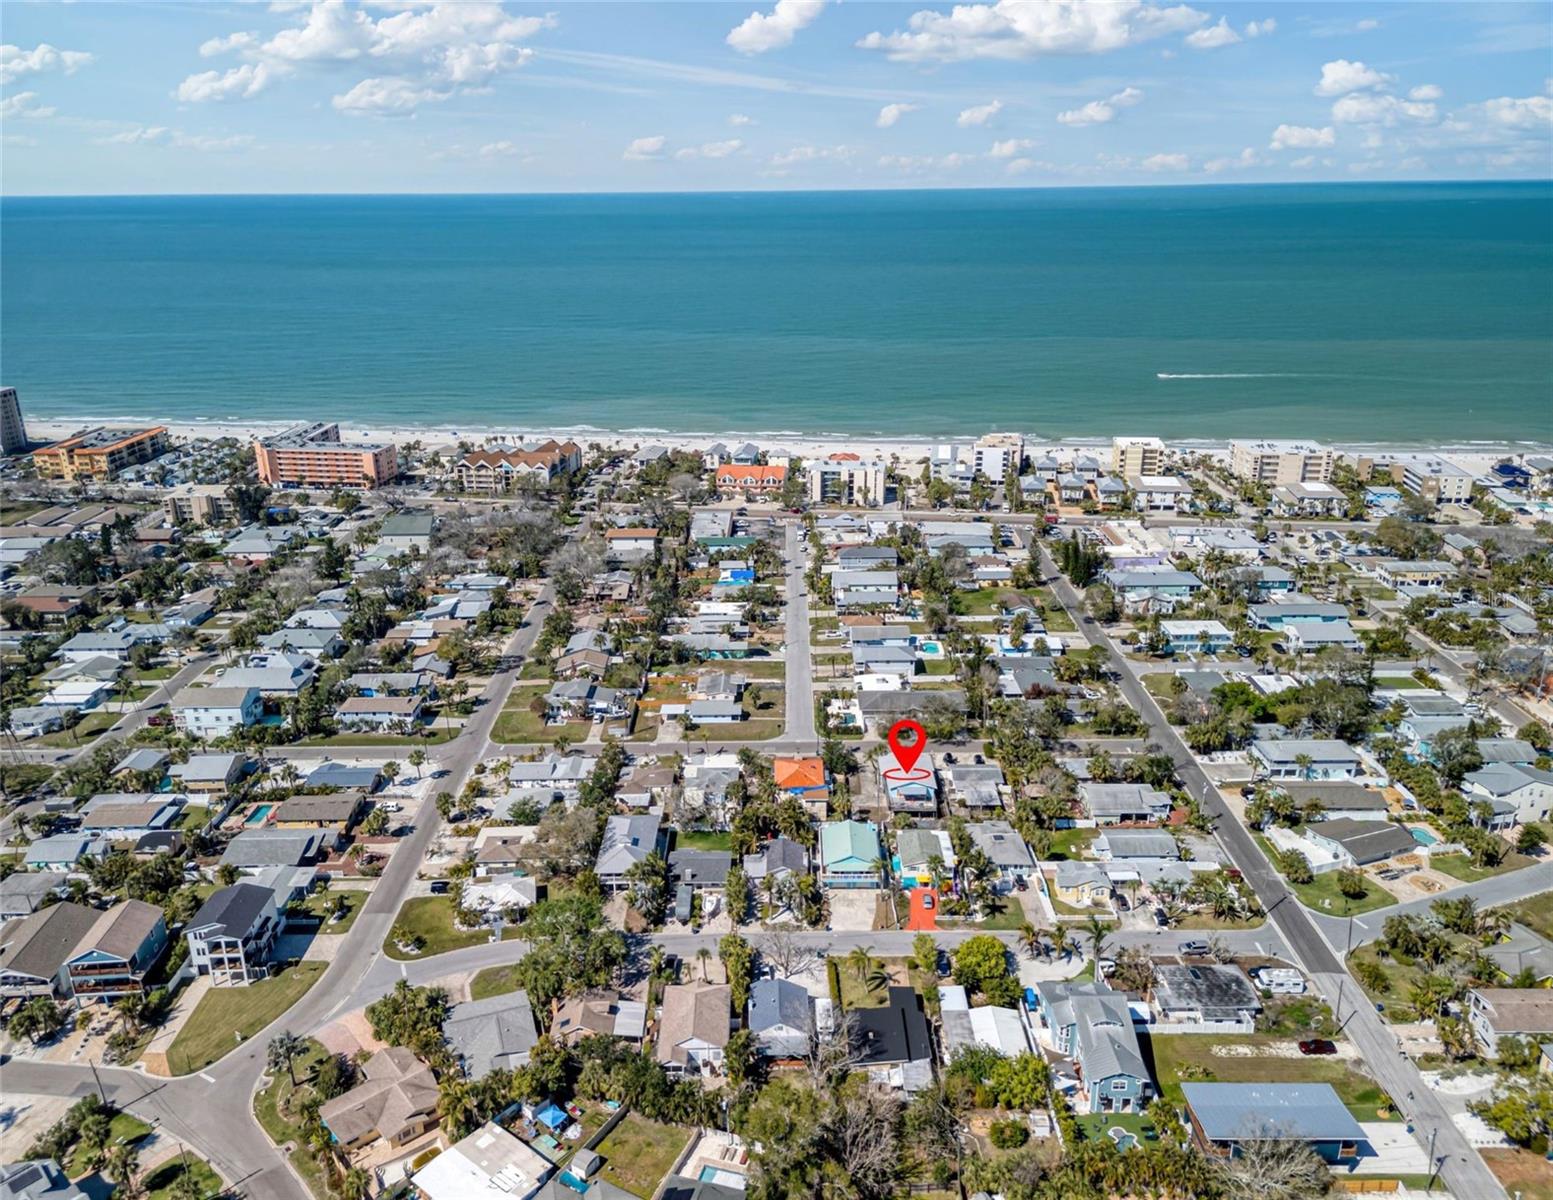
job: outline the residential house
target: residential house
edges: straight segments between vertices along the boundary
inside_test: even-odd
[[[1318,783],[1284,782],[1279,785],[1279,790],[1288,796],[1307,821],[1318,820],[1348,819],[1355,822],[1384,820],[1389,812],[1384,794],[1357,783],[1346,781],[1332,781]]]
[[[267,978],[269,957],[285,923],[273,889],[249,882],[238,882],[213,892],[184,929],[191,964],[199,975],[209,975],[213,987],[242,986]]]
[[[1172,513],[1191,509],[1192,491],[1190,484],[1177,476],[1152,474],[1140,475],[1125,475],[1127,487],[1133,495],[1135,508],[1145,512],[1163,512]]]
[[[732,852],[689,849],[675,849],[668,856],[671,880],[679,887],[697,890],[721,889],[725,886],[733,861]]]
[[[1023,1018],[1018,1010],[989,1005],[971,1008],[965,987],[957,985],[941,985],[939,989],[941,1035],[944,1061],[951,1061],[961,1051],[980,1047],[989,1049],[1007,1058],[1013,1058],[1031,1052],[1032,1048]]]
[[[1293,481],[1273,488],[1271,510],[1276,517],[1308,517],[1341,516],[1346,513],[1348,501],[1347,494],[1329,482],[1314,480],[1310,481]]]
[[[1470,990],[1467,1018],[1484,1056],[1491,1058],[1497,1057],[1499,1040],[1505,1037],[1527,1038],[1539,1044],[1548,1040],[1553,1031],[1553,993],[1545,989],[1495,988],[1479,988]]]
[[[106,837],[95,834],[68,833],[52,835],[36,839],[25,848],[24,864],[29,870],[70,871],[85,858],[100,858],[111,851],[111,843]]]
[[[320,795],[295,795],[278,805],[269,816],[274,827],[285,829],[327,829],[341,834],[349,832],[364,814],[367,804],[366,794],[357,790]]]
[[[345,651],[346,643],[338,632],[327,629],[301,627],[276,630],[259,638],[258,644],[266,651],[284,653],[290,653],[315,659],[335,658]]]
[[[716,489],[724,496],[739,495],[758,497],[780,492],[785,483],[788,471],[787,466],[752,464],[743,465],[730,463],[718,467],[715,476]]]
[[[1034,856],[1029,846],[1009,822],[1001,820],[968,823],[966,830],[976,848],[986,855],[996,870],[998,883],[1003,890],[1012,887],[1015,881],[1026,879],[1035,872]]]
[[[1164,637],[1166,649],[1171,653],[1190,653],[1219,654],[1229,650],[1233,644],[1233,634],[1222,622],[1215,620],[1162,620],[1159,627]]]
[[[1134,860],[1155,860],[1176,861],[1181,857],[1174,837],[1169,832],[1148,830],[1126,831],[1112,829],[1100,834],[1092,844],[1091,850],[1097,860],[1105,862],[1120,862]]]
[[[1073,1105],[1078,1112],[1143,1112],[1156,1090],[1144,1063],[1127,998],[1102,982],[1040,981],[1034,989],[1036,1000],[1032,1016],[1039,1037],[1059,1054],[1071,1059],[1078,1081]]]
[[[425,714],[425,703],[422,697],[415,695],[403,696],[354,696],[346,699],[335,709],[335,718],[343,728],[384,730],[407,729],[421,722]]]
[[[555,684],[546,695],[547,721],[560,722],[577,719],[595,719],[624,716],[627,709],[619,689],[605,687],[590,679],[579,678]]]
[[[1307,826],[1304,837],[1318,846],[1337,856],[1342,866],[1364,866],[1417,850],[1417,844],[1405,826],[1383,821],[1357,821],[1345,818],[1327,820]]]
[[[1203,587],[1202,580],[1192,572],[1160,567],[1107,571],[1104,577],[1129,615],[1172,612],[1178,604],[1189,602]]]
[[[531,1005],[526,991],[517,991],[456,1004],[449,1012],[443,1024],[444,1036],[466,1079],[477,1081],[496,1069],[513,1070],[527,1065],[539,1035]]]
[[[1211,964],[1172,965],[1155,964],[1150,1000],[1159,1020],[1165,1024],[1190,1026],[1197,1029],[1220,1029],[1225,1032],[1240,1033],[1254,1032],[1255,1017],[1262,1007],[1257,990],[1238,966]]]
[[[656,529],[641,527],[626,527],[607,530],[605,534],[606,547],[610,556],[621,561],[648,557],[656,553],[658,534]]]
[[[216,687],[184,689],[171,707],[176,727],[200,739],[221,738],[235,729],[248,727],[257,723],[262,715],[263,708],[259,689],[253,686],[237,687],[220,686]]]
[[[1214,1157],[1236,1157],[1245,1143],[1267,1141],[1296,1141],[1304,1144],[1324,1161],[1333,1165],[1355,1161],[1367,1144],[1367,1135],[1329,1083],[1209,1083],[1187,1082],[1181,1084],[1187,1121],[1198,1149]]]
[[[537,761],[521,761],[513,763],[507,773],[508,803],[524,799],[533,799],[543,808],[557,802],[574,803],[582,785],[589,778],[596,764],[596,758],[579,754],[559,754],[552,751]]]
[[[809,869],[809,852],[804,846],[786,837],[777,837],[766,842],[757,852],[743,857],[742,864],[746,877],[758,886],[765,878],[780,879],[807,876]]]
[[[923,754],[912,771],[908,773],[893,765],[893,759],[881,758],[878,762],[880,790],[892,812],[932,815],[937,814],[938,800],[937,774],[930,754]]]
[[[790,980],[774,978],[755,979],[750,989],[748,1026],[761,1053],[775,1059],[802,1059],[809,1053],[814,1025],[812,1003],[808,990]]]
[[[1001,810],[1004,806],[1004,791],[1006,784],[1001,766],[994,762],[957,762],[951,765],[940,765],[939,772],[944,781],[948,800],[952,805],[973,810]]]
[[[824,886],[842,888],[876,888],[881,886],[881,865],[884,860],[878,830],[870,823],[846,820],[828,822],[821,826],[819,838],[820,864],[820,881]]]
[[[93,929],[102,913],[83,905],[64,901],[7,923],[0,930],[0,998],[17,998],[40,996],[69,997],[70,981],[66,965],[78,947]]]
[[[69,662],[82,662],[101,657],[111,658],[123,663],[128,660],[130,650],[141,641],[131,626],[115,630],[94,630],[76,634],[62,644],[52,656]]]
[[[52,1158],[41,1158],[0,1165],[0,1196],[7,1200],[88,1200],[88,1193],[72,1182]]]
[[[376,1052],[361,1069],[365,1078],[359,1085],[321,1105],[319,1117],[335,1144],[347,1153],[381,1139],[396,1147],[411,1141],[438,1125],[437,1107],[439,1094],[436,1080],[430,1069],[405,1047],[390,1047]]]
[[[911,987],[890,986],[885,1006],[851,1009],[850,1015],[860,1049],[858,1065],[867,1071],[871,1080],[877,1084],[913,1094],[930,1087],[933,1081],[931,1035],[921,996]]]
[[[167,932],[160,907],[137,900],[125,900],[99,915],[93,926],[77,945],[65,964],[69,989],[78,1001],[100,999],[108,1003],[128,995],[142,995],[145,990],[145,977],[160,957],[167,943]]]
[[[1439,592],[1455,577],[1457,567],[1452,562],[1436,560],[1412,561],[1382,559],[1373,563],[1372,568],[1377,579],[1383,586],[1393,589],[1405,596]]]
[[[1147,785],[1123,783],[1098,783],[1087,781],[1079,784],[1079,799],[1085,813],[1100,827],[1122,823],[1158,824],[1168,819],[1173,803],[1170,795]]]
[[[45,901],[62,896],[68,887],[69,875],[63,871],[17,871],[0,880],[0,921],[9,921],[32,914],[45,906]]]
[[[211,796],[224,795],[247,774],[250,763],[245,755],[237,753],[192,754],[186,762],[172,764],[168,772],[176,787],[187,793]]]
[[[1055,901],[1076,908],[1109,907],[1112,889],[1109,877],[1101,867],[1093,862],[1066,860],[1057,863],[1052,880],[1052,897]]]
[[[1359,778],[1366,773],[1363,761],[1355,750],[1346,743],[1336,739],[1294,738],[1269,739],[1258,738],[1252,742],[1249,752],[1253,764],[1262,776],[1276,780],[1324,781]]]
[[[657,1062],[670,1072],[681,1074],[720,1073],[731,1029],[730,1013],[732,989],[727,985],[694,983],[683,985],[670,985],[664,988],[655,1056]]]
[[[320,852],[335,845],[335,835],[327,830],[259,828],[242,829],[228,844],[221,858],[221,864],[230,864],[249,874],[274,866],[301,866],[315,859]]]
[[[541,1187],[555,1169],[548,1158],[492,1120],[431,1159],[414,1171],[413,1194],[420,1200],[532,1200],[541,1195]],[[557,1178],[556,1185],[562,1195],[576,1196],[576,1190],[561,1181],[573,1178],[568,1174]]]
[[[799,799],[812,816],[824,818],[830,798],[830,780],[822,759],[816,756],[795,758],[777,757],[772,763],[775,786],[778,792]]]
[[[477,856],[492,848],[508,850],[516,847],[503,839],[494,839],[477,851],[476,878],[466,881],[463,897],[464,908],[483,914],[488,918],[501,917],[530,908],[538,900],[538,885],[536,879],[516,870],[492,870],[493,864],[480,862]]]
[[[1292,625],[1304,623],[1325,624],[1347,623],[1350,614],[1346,604],[1319,601],[1296,595],[1289,595],[1273,602],[1252,604],[1248,608],[1248,618],[1257,629],[1283,631]]]
[[[596,989],[568,997],[561,1002],[551,1026],[550,1034],[569,1046],[591,1035],[605,1034],[633,1043],[641,1043],[645,1036],[647,1016],[644,1002],[628,999],[610,990]]]
[[[630,869],[660,849],[661,837],[661,812],[635,815],[613,815],[607,818],[595,866],[601,884],[606,890],[617,891],[629,886],[627,875]]]
[[[288,651],[268,651],[249,655],[245,666],[229,668],[220,675],[219,688],[254,687],[265,697],[293,698],[314,681],[317,675],[317,662],[308,656]]]
[[[907,828],[897,832],[894,869],[901,886],[908,889],[933,885],[935,867],[946,878],[958,861],[946,830]]]
[[[1507,805],[1514,813],[1514,823],[1521,824],[1548,820],[1553,810],[1553,772],[1506,762],[1491,762],[1467,775],[1463,781],[1463,789],[1469,799],[1485,799],[1491,803]]]
[[[1298,655],[1317,653],[1331,647],[1357,652],[1363,649],[1363,643],[1347,620],[1332,622],[1320,622],[1298,621],[1286,625],[1282,631],[1290,652]]]

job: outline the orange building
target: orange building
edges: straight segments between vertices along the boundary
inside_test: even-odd
[[[172,448],[166,426],[133,429],[100,427],[88,430],[33,452],[33,460],[39,477],[62,480],[91,479],[100,481],[111,480],[126,468],[152,461]]]
[[[272,486],[295,487],[315,486],[376,488],[393,481],[399,473],[397,447],[391,443],[342,443],[338,424],[321,422],[295,426],[271,437],[256,440],[254,448],[259,479]]]
[[[822,758],[810,756],[795,758],[775,758],[772,763],[774,782],[779,793],[798,798],[811,815],[821,818],[825,816],[831,793],[827,771]]]
[[[748,465],[726,464],[718,467],[716,474],[716,483],[719,491],[725,493],[742,492],[748,494],[759,494],[780,491],[787,476],[787,467],[782,465]]]

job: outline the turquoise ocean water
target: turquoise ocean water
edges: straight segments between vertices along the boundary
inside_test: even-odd
[[[633,430],[941,435],[1005,428],[1064,438],[1147,432],[1180,439],[1307,435],[1340,441],[1448,444],[1553,440],[1553,184],[1534,183],[613,196],[6,199],[0,203],[0,372],[36,416],[340,420],[349,425],[409,423],[460,429],[570,427]]]

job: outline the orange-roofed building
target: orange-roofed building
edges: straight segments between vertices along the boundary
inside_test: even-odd
[[[849,452],[837,452],[829,455],[826,461],[837,462],[861,462],[861,456],[855,453]]]
[[[749,465],[724,464],[717,469],[716,480],[718,490],[723,493],[765,494],[780,490],[787,476],[787,466],[756,464]]]
[[[799,799],[810,813],[821,818],[825,816],[830,797],[828,775],[822,759],[818,757],[778,758],[773,760],[774,781],[778,791]]]

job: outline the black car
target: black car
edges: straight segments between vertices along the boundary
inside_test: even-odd
[[[450,882],[446,880],[433,880],[430,885],[430,893],[433,895],[441,895],[448,894],[450,890]]]

